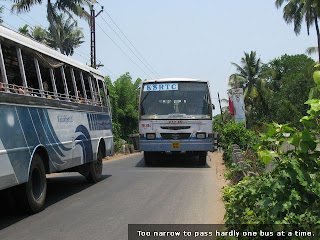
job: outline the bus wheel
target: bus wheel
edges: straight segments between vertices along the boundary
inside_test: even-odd
[[[205,166],[206,164],[206,162],[207,152],[201,152],[199,155],[199,162],[200,166]]]
[[[89,163],[89,173],[86,178],[88,182],[92,183],[96,183],[100,181],[102,176],[102,166],[103,168],[102,159],[103,159],[101,147],[99,147],[97,155],[97,159]]]
[[[152,152],[144,152],[144,157],[145,165],[148,166],[152,166],[152,154],[153,156]]]
[[[22,205],[27,212],[33,213],[37,213],[43,210],[46,196],[47,187],[46,174],[44,165],[40,155],[36,153],[33,157],[32,162],[30,168],[29,177],[29,181],[17,187],[17,192],[18,196],[17,200],[21,202]]]
[[[157,167],[161,166],[162,160],[162,156],[160,152],[155,152],[152,154],[152,158],[151,162],[152,160],[152,165],[156,167]]]

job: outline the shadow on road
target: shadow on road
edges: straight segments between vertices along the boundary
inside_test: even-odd
[[[156,167],[167,168],[211,168],[206,162],[205,166],[200,166],[199,163],[199,157],[197,156],[189,156],[182,154],[180,155],[163,155],[158,166],[147,167],[145,164],[144,157],[137,163],[135,167],[148,168],[158,168]],[[208,162],[209,158],[207,158]]]
[[[48,187],[47,192],[45,207],[46,208],[58,202],[82,191],[94,185],[95,184],[88,183],[84,177],[80,175],[78,176],[65,176],[58,175],[51,177],[47,178]],[[16,205],[16,201],[13,196],[13,188],[0,191],[0,197],[1,201],[0,208],[0,230],[18,222],[30,216],[30,214],[27,214],[23,211]],[[102,180],[96,184],[100,184],[112,175],[102,175]]]

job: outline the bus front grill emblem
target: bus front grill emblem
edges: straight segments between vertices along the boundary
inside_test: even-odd
[[[180,135],[178,134],[172,134],[171,138],[172,136],[172,139],[176,140],[179,139]]]

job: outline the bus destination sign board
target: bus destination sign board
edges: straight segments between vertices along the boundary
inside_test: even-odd
[[[160,84],[148,84],[144,85],[144,87],[143,91],[167,91],[178,90],[178,83],[164,83]]]

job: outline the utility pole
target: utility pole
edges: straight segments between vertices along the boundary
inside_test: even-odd
[[[90,21],[90,25],[91,41],[91,67],[95,68],[97,67],[96,60],[96,46],[95,29],[95,19],[102,11],[103,13],[103,6],[100,7],[102,8],[96,16],[95,14],[95,10],[93,5],[91,5],[90,8],[90,15],[84,11],[84,13],[88,18],[89,16]]]
[[[221,120],[223,123],[223,114],[221,104],[220,96],[219,95],[219,91],[218,94],[218,99],[220,108],[221,116]]]

